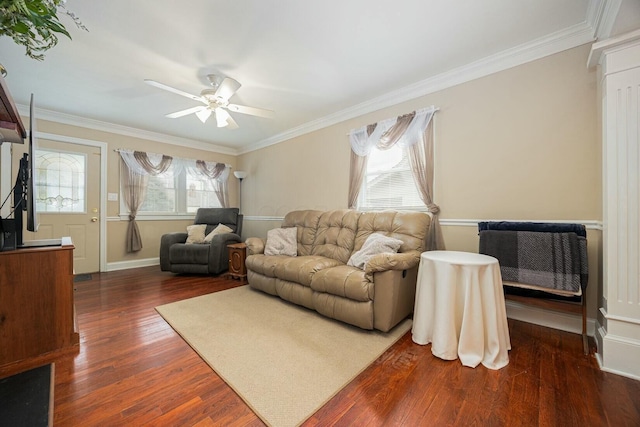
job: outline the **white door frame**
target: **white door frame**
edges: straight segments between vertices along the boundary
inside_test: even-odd
[[[99,250],[99,268],[100,272],[106,271],[107,260],[106,239],[107,196],[107,143],[104,142],[55,134],[36,132],[36,138],[85,146],[96,147],[100,148],[100,185],[99,204],[100,208],[99,223],[100,227],[99,236],[100,241]]]

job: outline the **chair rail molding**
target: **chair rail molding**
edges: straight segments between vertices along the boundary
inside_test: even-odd
[[[603,226],[602,221],[594,220],[580,220],[576,219],[572,220],[556,220],[536,219],[534,220],[520,219],[454,219],[440,218],[439,222],[443,226],[454,226],[477,227],[479,222],[486,221],[508,221],[531,222],[571,223],[577,223],[585,225],[586,228],[592,230],[602,230]],[[283,221],[285,216],[257,216],[245,215],[244,220],[247,221]]]

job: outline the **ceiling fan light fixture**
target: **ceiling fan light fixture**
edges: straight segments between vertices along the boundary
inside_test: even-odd
[[[218,75],[213,74],[209,74],[206,76],[211,86],[215,89],[217,89],[220,85],[223,79],[223,77]]]
[[[211,114],[211,110],[207,109],[205,109],[198,111],[195,113],[202,123],[206,123],[207,119],[209,118]]]
[[[228,112],[222,108],[218,108],[217,110],[216,108],[216,115],[217,127],[225,127],[229,124],[228,120],[230,116]]]
[[[202,123],[206,123],[211,114],[215,112],[217,128],[225,127],[231,130],[237,129],[239,126],[232,115],[226,109],[242,114],[268,118],[273,118],[275,114],[271,111],[259,108],[229,103],[229,100],[242,85],[234,79],[227,77],[222,77],[214,74],[206,76],[211,84],[211,88],[207,88],[201,91],[200,95],[194,95],[153,80],[145,79],[145,83],[158,88],[190,99],[205,104],[199,106],[190,108],[165,115],[167,117],[173,119],[185,116],[191,114],[195,114]]]

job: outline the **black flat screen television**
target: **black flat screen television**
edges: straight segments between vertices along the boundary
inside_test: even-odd
[[[28,153],[24,153],[19,163],[15,184],[12,190],[13,194],[13,219],[2,219],[0,226],[0,250],[4,251],[17,249],[27,246],[38,246],[31,244],[25,244],[23,237],[23,232],[24,228],[32,232],[37,232],[39,225],[35,195],[35,152],[37,145],[35,123],[33,94],[32,93],[30,105],[30,116],[29,118],[30,128],[28,136]],[[26,227],[23,218],[23,211],[26,211]]]
[[[28,148],[28,171],[29,175],[27,184],[26,199],[27,222],[26,227],[28,231],[35,232],[38,230],[39,224],[39,220],[36,203],[35,190],[36,182],[35,163],[35,151],[37,147],[36,131],[36,122],[34,112],[34,105],[33,94],[31,94],[30,105],[30,119],[29,117],[30,126]]]

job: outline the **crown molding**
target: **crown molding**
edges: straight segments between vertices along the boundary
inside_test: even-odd
[[[599,64],[604,53],[613,51],[623,46],[640,42],[640,29],[620,35],[620,36],[610,38],[593,44],[590,54],[587,61],[587,67],[593,67]]]
[[[198,149],[223,154],[234,155],[238,154],[237,150],[227,147],[219,146],[206,142],[168,135],[160,133],[111,123],[67,114],[36,107],[35,112],[38,119],[100,131],[138,138],[179,146]],[[29,107],[24,105],[17,105],[19,113],[23,116],[29,116]]]
[[[312,121],[252,144],[245,145],[239,149],[238,154],[243,154],[260,149],[369,113],[439,91],[501,71],[514,67],[594,41],[595,37],[594,23],[601,16],[602,2],[608,0],[590,0],[588,12],[584,22],[535,40],[484,58],[461,67],[437,75],[329,115],[317,120]]]
[[[591,24],[594,29],[594,35],[597,40],[602,40],[610,37],[622,2],[622,0],[592,0],[589,4],[587,15],[587,21]]]

